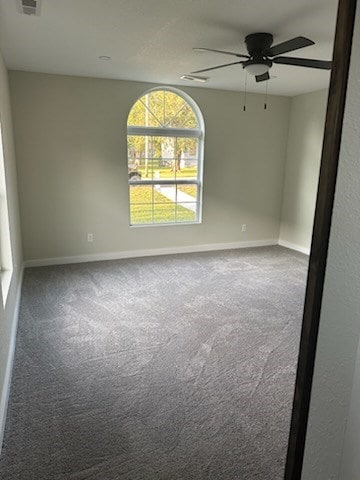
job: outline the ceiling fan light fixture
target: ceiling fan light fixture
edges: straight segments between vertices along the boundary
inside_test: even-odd
[[[326,70],[331,70],[333,62],[314,59],[282,56],[282,55],[314,44],[315,42],[305,37],[301,36],[296,37],[276,45],[272,45],[273,41],[273,34],[260,32],[247,35],[245,39],[248,55],[240,53],[226,51],[209,48],[198,47],[193,50],[203,52],[211,52],[233,56],[247,59],[219,65],[191,72],[191,74],[197,74],[212,71],[239,64],[244,68],[246,72],[255,77],[256,82],[264,82],[270,79],[269,71],[273,64],[278,64],[317,69]]]
[[[270,65],[266,63],[250,63],[246,65],[244,65],[244,70],[245,68],[246,72],[254,76],[259,76],[264,74],[268,72],[270,68],[271,65]]]

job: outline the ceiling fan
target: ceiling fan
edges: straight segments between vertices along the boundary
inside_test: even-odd
[[[205,48],[194,48],[195,51],[206,51],[224,54],[247,59],[196,71],[190,73],[195,74],[205,72],[237,64],[241,64],[245,70],[256,78],[256,82],[266,81],[270,79],[269,70],[272,67],[273,63],[319,69],[327,70],[331,70],[332,62],[320,60],[294,57],[278,56],[279,55],[309,46],[314,44],[315,42],[305,37],[299,36],[274,46],[272,46],[273,40],[273,35],[269,33],[253,33],[245,37],[245,43],[248,51],[248,55],[220,50]]]

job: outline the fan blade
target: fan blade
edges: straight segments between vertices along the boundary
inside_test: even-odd
[[[243,58],[250,58],[250,56],[249,55],[245,55],[232,52],[225,51],[213,49],[198,47],[192,49],[195,51],[201,51],[201,52],[205,51],[218,53],[230,55]]]
[[[237,64],[240,64],[244,62],[240,61],[237,61],[239,62],[228,63],[230,64],[225,64],[214,67],[204,69],[196,71],[191,72],[191,74],[195,74],[209,71],[222,68],[225,67]]]
[[[299,36],[274,46],[269,49],[264,54],[271,57],[306,47],[314,44],[315,42],[305,37]]]
[[[265,73],[261,75],[256,76],[255,79],[256,77],[256,82],[260,82],[269,80],[270,78],[270,76],[268,72]]]
[[[327,61],[312,59],[301,58],[289,57],[277,57],[273,59],[273,63],[280,64],[298,66],[303,67],[320,69],[327,70],[331,70],[332,66],[332,61]]]

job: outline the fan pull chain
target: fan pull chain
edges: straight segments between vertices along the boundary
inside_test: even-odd
[[[245,70],[245,78],[244,95],[244,101],[243,110],[245,113],[246,109],[247,92],[247,73]]]
[[[267,105],[268,91],[268,79],[266,82],[266,87],[265,100],[264,107],[265,111],[267,109]]]

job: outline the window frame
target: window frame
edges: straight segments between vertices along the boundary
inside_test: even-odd
[[[205,127],[203,116],[196,102],[187,94],[179,89],[167,86],[162,86],[150,89],[146,91],[133,102],[127,118],[127,146],[128,148],[128,136],[135,136],[160,137],[187,138],[195,138],[198,140],[197,153],[197,177],[190,179],[179,178],[179,179],[151,179],[133,180],[128,177],[129,199],[129,224],[130,228],[146,227],[169,226],[194,225],[202,223],[203,174],[204,152]],[[179,185],[197,185],[197,195],[195,203],[196,205],[196,218],[192,221],[157,222],[147,223],[131,223],[131,213],[130,188],[137,185],[143,186],[148,185],[173,185],[176,187]],[[138,100],[155,91],[167,91],[175,94],[182,98],[191,108],[197,120],[198,128],[151,127],[128,125],[128,118],[134,106]],[[129,161],[128,152],[127,148],[127,165]],[[154,206],[154,201],[148,204]]]

